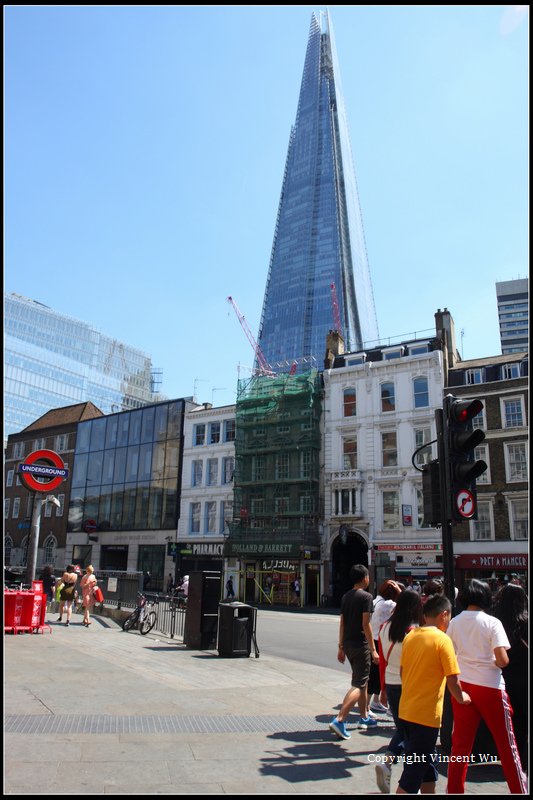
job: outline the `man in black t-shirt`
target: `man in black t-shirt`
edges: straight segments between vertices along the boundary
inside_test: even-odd
[[[368,569],[363,565],[353,565],[349,574],[354,588],[346,592],[342,599],[339,632],[339,639],[337,659],[342,664],[347,657],[352,668],[352,676],[351,687],[345,696],[340,712],[329,724],[330,729],[340,738],[349,740],[350,736],[346,729],[345,721],[354,705],[358,703],[360,714],[359,728],[373,727],[378,723],[372,718],[366,717],[367,701],[367,688],[371,662],[379,663],[370,622],[373,604],[372,595],[366,591],[369,583]]]

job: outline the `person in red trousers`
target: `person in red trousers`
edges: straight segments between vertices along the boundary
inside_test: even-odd
[[[498,751],[504,775],[512,794],[527,794],[526,778],[523,772],[513,729],[511,708],[502,674],[502,668],[508,664],[507,650],[511,647],[502,624],[497,618],[485,613],[484,609],[490,608],[492,595],[489,585],[473,578],[459,596],[459,600],[465,610],[451,621],[447,632],[452,640],[461,672],[461,685],[471,698],[471,704],[461,705],[452,698],[454,722],[452,734],[452,751],[448,771],[447,794],[464,794],[469,760],[480,720],[484,720],[491,733]]]

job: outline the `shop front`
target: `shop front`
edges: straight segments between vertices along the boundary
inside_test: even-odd
[[[528,577],[528,553],[499,553],[461,553],[455,555],[455,570],[459,588],[465,585],[468,580],[475,578],[488,582],[495,587],[513,581],[519,581],[523,587],[527,589]]]
[[[271,605],[319,606],[321,597],[319,552],[318,548],[302,548],[300,541],[261,541],[249,542],[234,540],[230,538],[226,543],[224,552],[228,560],[228,564],[238,575],[239,596],[245,603],[259,603]]]
[[[417,582],[421,584],[431,577],[443,577],[442,545],[434,543],[423,543],[403,544],[393,543],[389,544],[380,544],[375,547],[379,557],[376,562],[383,563],[381,556],[388,552],[391,575],[381,575],[383,579],[394,576],[397,580],[407,585]]]
[[[197,571],[223,571],[224,565],[224,542],[205,542],[205,540],[194,542],[178,542],[177,547],[177,561],[176,570],[177,576],[183,577]]]

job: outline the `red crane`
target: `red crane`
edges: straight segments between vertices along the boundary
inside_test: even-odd
[[[332,283],[330,286],[334,322],[336,331],[342,336],[342,329],[339,309],[337,296],[335,283]]]
[[[263,353],[259,345],[256,341],[248,325],[244,316],[240,311],[236,303],[232,297],[228,296],[227,300],[232,306],[247,337],[254,351],[259,367],[260,374],[267,375],[272,375],[274,374],[269,364],[267,363]]]

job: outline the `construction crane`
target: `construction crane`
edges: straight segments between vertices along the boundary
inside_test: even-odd
[[[331,283],[330,288],[334,322],[335,326],[335,330],[342,336],[342,329],[339,309],[336,288],[335,283]]]
[[[256,341],[248,325],[244,316],[240,311],[236,303],[232,297],[228,295],[227,301],[231,304],[248,339],[254,351],[259,367],[259,373],[263,375],[268,375],[272,376],[274,374],[269,364],[267,363],[263,353],[259,345]]]

